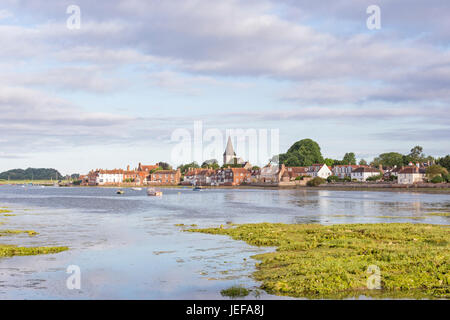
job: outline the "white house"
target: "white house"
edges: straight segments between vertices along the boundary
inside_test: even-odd
[[[398,177],[398,184],[410,184],[419,183],[424,181],[425,173],[425,168],[420,168],[416,166],[409,166],[400,170],[397,175]]]
[[[320,177],[324,179],[326,179],[330,176],[334,174],[333,173],[330,167],[325,164],[313,164],[313,165],[309,167],[308,174],[313,177]]]
[[[338,177],[342,179],[346,177],[351,177],[351,173],[352,171],[362,167],[366,167],[368,166],[360,165],[337,165],[332,168],[333,175]]]
[[[367,167],[361,167],[356,169],[351,172],[351,177],[352,181],[354,179],[358,181],[365,181],[370,177],[380,175],[380,171],[378,169]]]
[[[96,179],[96,183],[99,185],[112,184],[123,183],[124,170],[119,170],[115,169],[117,170],[99,170]]]

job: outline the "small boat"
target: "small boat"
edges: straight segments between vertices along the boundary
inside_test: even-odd
[[[124,191],[122,190],[117,190],[117,192],[115,193],[120,194],[124,194]]]
[[[141,191],[142,189],[143,188],[133,187],[132,190],[137,191]]]
[[[203,189],[199,186],[195,186],[193,189],[193,191],[200,191]]]
[[[147,195],[150,196],[161,196],[163,195],[162,191],[158,190],[160,189],[152,188],[148,188],[147,191]]]

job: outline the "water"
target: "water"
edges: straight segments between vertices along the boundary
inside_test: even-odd
[[[448,224],[448,217],[426,216],[428,212],[450,212],[450,194],[426,194],[407,192],[304,190],[220,189],[194,192],[190,189],[163,189],[163,198],[148,197],[145,192],[126,189],[125,195],[115,195],[115,188],[72,188],[0,186],[0,206],[7,206],[16,216],[0,218],[5,223],[1,229],[31,229],[40,233],[36,236],[20,235],[0,238],[1,243],[28,246],[69,246],[70,250],[59,254],[0,258],[0,299],[221,299],[220,290],[239,284],[254,290],[260,285],[249,277],[255,269],[252,255],[273,250],[273,248],[256,248],[224,236],[182,232],[175,224],[196,225],[203,227],[217,226],[228,222],[239,223],[266,222],[334,224],[340,223],[402,222]],[[68,290],[66,284],[69,275],[65,271],[70,264],[81,268],[81,290]],[[280,299],[262,292],[260,298]]]

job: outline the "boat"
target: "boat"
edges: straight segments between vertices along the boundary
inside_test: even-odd
[[[117,190],[117,192],[115,193],[120,194],[124,194],[124,191],[122,190]]]
[[[193,191],[200,191],[203,189],[199,186],[195,186],[193,189]]]
[[[141,191],[142,189],[143,188],[133,187],[132,190],[137,191]]]
[[[162,191],[158,190],[160,189],[152,188],[148,188],[147,191],[147,195],[150,196],[161,196],[163,195]]]

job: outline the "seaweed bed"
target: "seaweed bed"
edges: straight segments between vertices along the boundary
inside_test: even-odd
[[[425,224],[393,223],[363,224],[344,224],[329,226],[314,224],[277,224],[261,223],[206,229],[190,229],[185,231],[232,236],[234,240],[243,240],[252,245],[278,247],[275,252],[260,254],[253,257],[261,262],[257,264],[257,270],[253,275],[255,279],[262,282],[261,288],[272,294],[298,297],[321,298],[341,298],[358,297],[362,295],[383,298],[450,298],[449,284],[450,280],[449,266],[450,258],[449,242],[450,231],[449,226]],[[374,276],[373,270],[379,270],[380,288],[370,290],[368,280]]]

